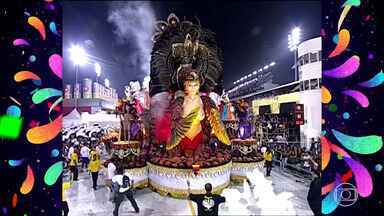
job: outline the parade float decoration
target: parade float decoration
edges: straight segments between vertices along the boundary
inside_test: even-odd
[[[221,97],[221,104],[220,108],[221,112],[221,118],[226,128],[227,132],[228,135],[231,140],[237,138],[238,136],[238,123],[236,119],[235,113],[235,109],[230,100],[228,96],[228,94],[224,93],[223,94]]]
[[[231,143],[220,117],[219,109],[210,97],[212,92],[221,94],[222,88],[222,69],[220,51],[216,44],[213,32],[189,21],[181,21],[172,13],[166,21],[157,22],[157,29],[153,39],[154,43],[151,55],[151,63],[150,86],[152,127],[151,132],[151,146],[148,161],[148,174],[150,186],[159,193],[166,194],[176,197],[187,197],[187,191],[186,179],[189,179],[192,193],[204,193],[204,183],[210,182],[216,192],[221,190],[229,185],[232,164],[231,159]]]
[[[262,155],[258,151],[258,144],[256,139],[252,136],[254,131],[255,125],[251,118],[249,114],[249,105],[245,100],[241,99],[237,104],[236,110],[237,122],[237,137],[231,140],[232,144],[232,157],[233,163],[231,175],[231,179],[234,181],[241,181],[246,178],[247,172],[251,172],[255,169],[262,167],[264,163]]]
[[[122,166],[129,174],[135,182],[135,187],[143,187],[147,186],[148,180],[147,168],[146,163],[147,151],[144,145],[145,134],[141,115],[144,111],[143,107],[139,99],[140,88],[140,83],[136,81],[137,82],[131,82],[130,85],[125,87],[125,98],[118,101],[118,104],[116,108],[116,115],[118,115],[120,119],[120,127],[117,141],[114,141],[111,146],[111,157],[117,158],[116,159],[117,166]]]

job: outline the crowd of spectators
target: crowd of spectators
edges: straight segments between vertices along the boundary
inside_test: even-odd
[[[76,152],[79,157],[80,155],[79,161],[83,162],[81,151],[84,147],[90,149],[94,148],[101,154],[103,149],[105,149],[104,143],[101,138],[105,135],[106,131],[97,124],[94,125],[90,126],[82,125],[84,126],[79,126],[68,128],[63,129],[62,133],[63,139],[63,144],[62,155],[64,159],[64,167],[66,168],[70,159],[71,153]]]
[[[256,127],[256,138],[260,140],[262,143],[267,142],[272,139],[278,139],[278,140],[291,142],[298,141],[300,136],[300,130],[298,126],[294,122],[294,115],[284,114],[265,114],[263,115],[257,115],[254,119]]]
[[[320,159],[320,144],[319,139],[312,139],[310,147],[308,148],[300,146],[300,143],[296,143],[280,142],[277,140],[270,142],[269,145],[274,153],[274,160],[283,168],[298,170],[299,172],[310,173],[318,173],[319,169]]]

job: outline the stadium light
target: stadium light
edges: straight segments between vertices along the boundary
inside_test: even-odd
[[[288,36],[288,47],[291,52],[294,51],[294,69],[295,81],[299,80],[298,79],[297,60],[297,47],[300,42],[301,36],[301,29],[298,27],[296,27],[292,29],[290,34]]]
[[[70,49],[69,47],[70,58],[73,63],[74,63],[75,67],[75,86],[77,85],[78,81],[79,66],[84,65],[87,61],[87,55],[84,49],[79,45],[75,44],[76,45],[71,45]],[[75,103],[75,109],[77,110],[78,103],[78,99],[76,96]]]
[[[97,76],[96,77],[96,81],[98,84],[98,80],[101,74],[101,68],[100,64],[96,62],[94,65],[95,72]]]
[[[109,80],[106,78],[105,81],[105,86],[109,88],[110,84]]]
[[[70,58],[76,66],[77,65],[84,65],[86,63],[87,59],[86,55],[87,55],[85,51],[81,46],[77,45],[72,45],[70,49],[69,50],[70,54]]]
[[[296,27],[292,29],[290,34],[288,36],[288,48],[291,50],[289,51],[293,51],[297,49],[297,45],[300,43],[301,35],[301,29],[298,27]]]
[[[96,62],[94,65],[96,75],[98,76],[96,77],[100,77],[101,73],[101,68],[100,64]]]

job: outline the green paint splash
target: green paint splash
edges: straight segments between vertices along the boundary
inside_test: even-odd
[[[41,89],[35,92],[32,97],[32,100],[34,104],[39,104],[44,101],[48,99],[49,98],[57,96],[61,96],[62,95],[62,91],[56,89],[50,88],[43,88],[45,89]]]
[[[332,131],[337,140],[345,147],[349,150],[355,153],[364,154],[371,154],[375,153],[381,149],[383,145],[382,138],[381,136],[373,135],[358,137],[350,136],[342,133],[336,130],[332,129]]]
[[[60,161],[58,162],[57,162],[50,167],[49,168],[46,172],[44,178],[45,183],[49,186],[50,186],[56,183],[57,180],[61,174],[63,170],[63,163],[64,162]]]

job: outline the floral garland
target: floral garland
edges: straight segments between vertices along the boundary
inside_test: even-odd
[[[255,139],[248,139],[244,140],[240,139],[234,139],[230,141],[233,143],[231,144],[236,145],[255,145],[257,144],[257,140]]]
[[[185,169],[171,168],[155,165],[151,163],[147,162],[149,173],[153,173],[157,175],[171,177],[176,177],[176,176],[185,178],[188,177],[194,177],[192,169]],[[199,176],[205,177],[210,176],[214,176],[221,175],[227,172],[230,172],[230,170],[232,166],[232,162],[219,166],[210,168],[204,168],[200,169]]]
[[[115,150],[112,150],[112,155],[116,155],[121,159],[123,159],[124,158],[132,155],[137,156],[140,154],[140,150],[138,149],[132,149],[122,150],[124,149],[117,150],[113,149]]]
[[[148,187],[149,181],[148,179],[146,179],[136,182],[135,181],[133,186],[134,188],[143,189],[147,187]]]
[[[176,189],[164,186],[156,183],[150,180],[149,179],[149,184],[151,189],[157,192],[161,195],[163,196],[170,195],[171,197],[178,198],[187,198],[188,196],[188,191],[186,188],[185,190],[181,189]],[[228,187],[230,183],[230,181],[228,181],[223,184],[213,188],[213,193],[215,194],[219,194],[223,191],[222,190]],[[201,194],[205,193],[205,190],[203,189],[199,190],[195,189],[192,189],[191,192],[193,194]]]
[[[244,163],[233,162],[232,170],[235,171],[240,170],[244,170],[244,169],[248,171],[251,170],[255,169],[256,168],[262,168],[264,165],[264,160],[258,162]]]
[[[148,173],[148,167],[146,166],[144,167],[139,168],[125,169],[125,172],[127,172],[131,175],[136,176],[140,176],[147,175]]]

